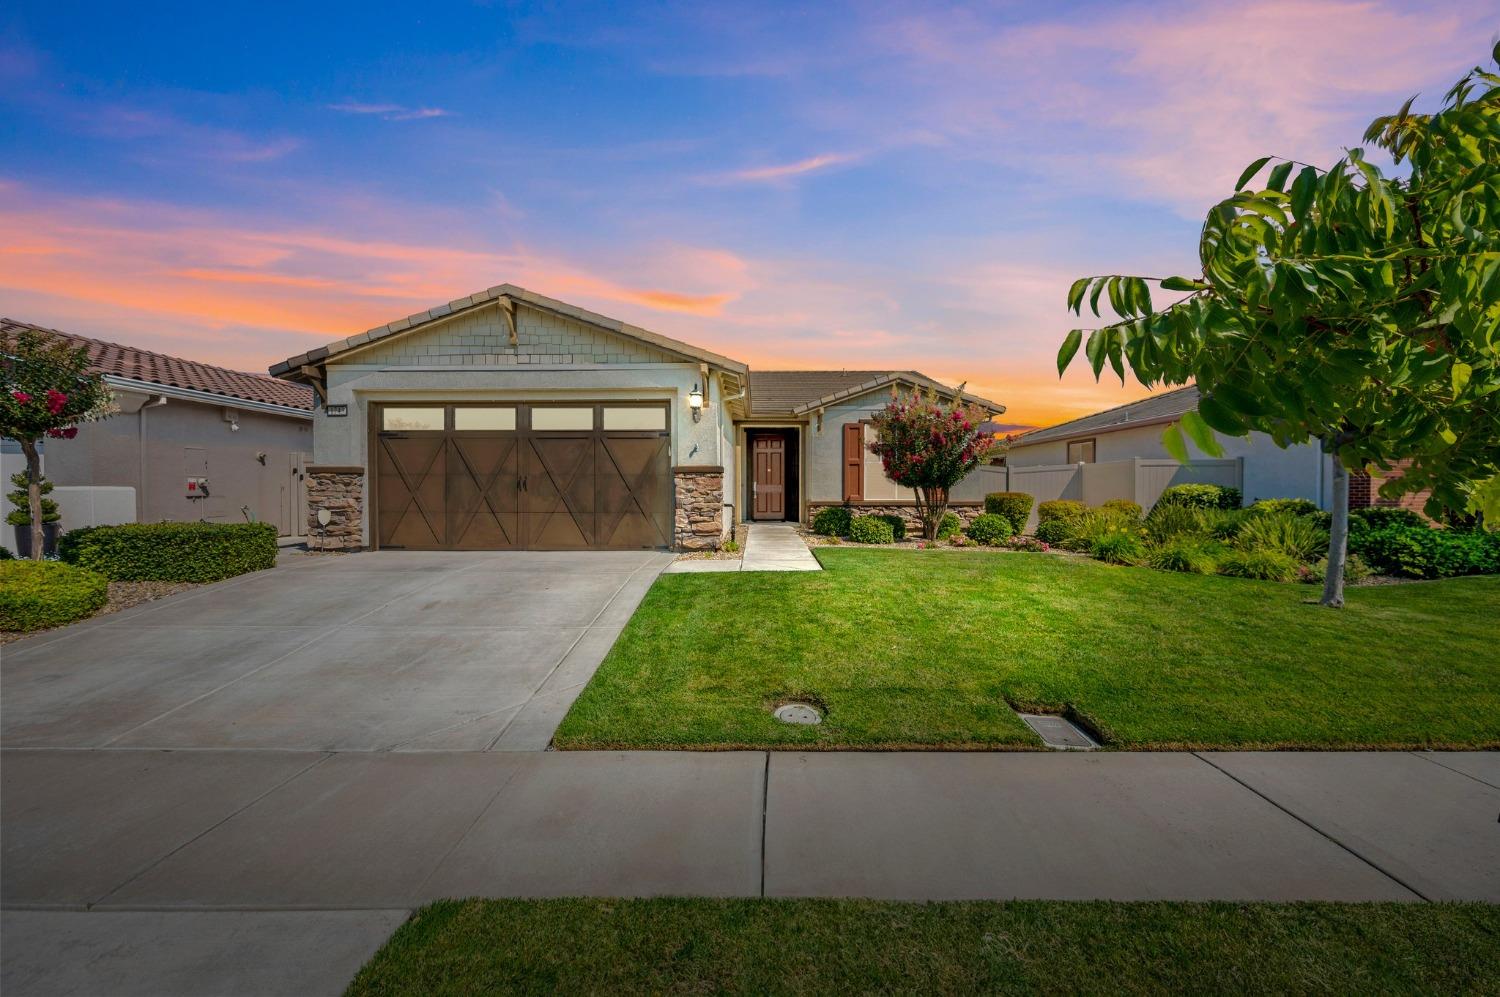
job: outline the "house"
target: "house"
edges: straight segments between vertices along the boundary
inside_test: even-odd
[[[42,440],[44,474],[54,483],[64,529],[121,522],[186,521],[243,522],[249,520],[275,523],[281,535],[298,535],[304,519],[303,462],[312,440],[312,392],[306,387],[258,374],[246,373],[2,318],[0,336],[27,330],[86,349],[92,371],[101,374],[114,395],[116,412],[105,419],[80,426],[76,438]],[[24,470],[24,459],[14,441],[4,441],[4,474]]]
[[[1169,456],[1160,438],[1167,426],[1198,406],[1197,386],[1187,386],[1022,435],[1012,441],[1007,456],[1010,488],[1035,494],[1040,502],[1049,498],[1077,498],[1094,506],[1109,498],[1128,498],[1148,508],[1168,485],[1193,482],[1227,485],[1240,489],[1247,504],[1261,498],[1306,498],[1326,510],[1332,505],[1332,461],[1315,442],[1281,448],[1265,433],[1253,432],[1242,438],[1218,436],[1225,454],[1219,459],[1208,456],[1189,443],[1190,461],[1184,465]],[[1380,504],[1420,508],[1426,493],[1404,497],[1399,502],[1381,499],[1377,492],[1382,480],[1362,471],[1350,472],[1350,507]]]
[[[438,306],[276,364],[271,374],[315,389],[314,461],[308,468],[309,524],[314,545],[331,549],[563,549],[718,548],[738,520],[803,521],[820,505],[847,503],[863,509],[911,511],[911,496],[895,489],[866,450],[869,417],[899,388],[928,388],[952,398],[953,390],[913,371],[752,371],[740,361],[507,284]],[[985,488],[977,477],[956,490],[955,499],[969,515],[978,510]],[[995,403],[965,395],[992,414],[1004,409]]]

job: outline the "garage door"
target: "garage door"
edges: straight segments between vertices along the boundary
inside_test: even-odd
[[[378,547],[416,549],[645,549],[671,546],[673,517],[667,407],[663,404],[574,403],[570,404],[411,404],[371,406],[376,473],[372,515]]]

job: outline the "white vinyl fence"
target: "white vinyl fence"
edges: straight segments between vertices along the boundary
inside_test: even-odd
[[[1055,499],[1073,499],[1095,507],[1110,499],[1129,499],[1149,510],[1168,486],[1189,483],[1211,484],[1243,489],[1243,458],[1194,460],[1182,465],[1173,459],[1134,458],[1109,462],[1011,467],[986,467],[986,491],[1012,491],[1032,494],[1036,504]],[[1037,522],[1035,505],[1025,529],[1032,530]]]

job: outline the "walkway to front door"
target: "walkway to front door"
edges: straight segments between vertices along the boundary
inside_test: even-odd
[[[823,569],[795,527],[783,524],[750,523],[742,559],[683,559],[675,561],[665,569],[665,573],[704,573],[746,571],[819,571]]]

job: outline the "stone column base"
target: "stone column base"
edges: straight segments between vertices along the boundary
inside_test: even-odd
[[[355,551],[363,549],[362,526],[362,509],[365,469],[357,466],[309,465],[306,469],[306,487],[308,506],[308,549],[330,551]],[[319,520],[319,509],[327,509],[331,517],[325,527]]]
[[[687,551],[717,550],[721,547],[725,536],[723,481],[723,468],[718,466],[684,466],[674,468],[675,519],[674,544],[676,549]]]

